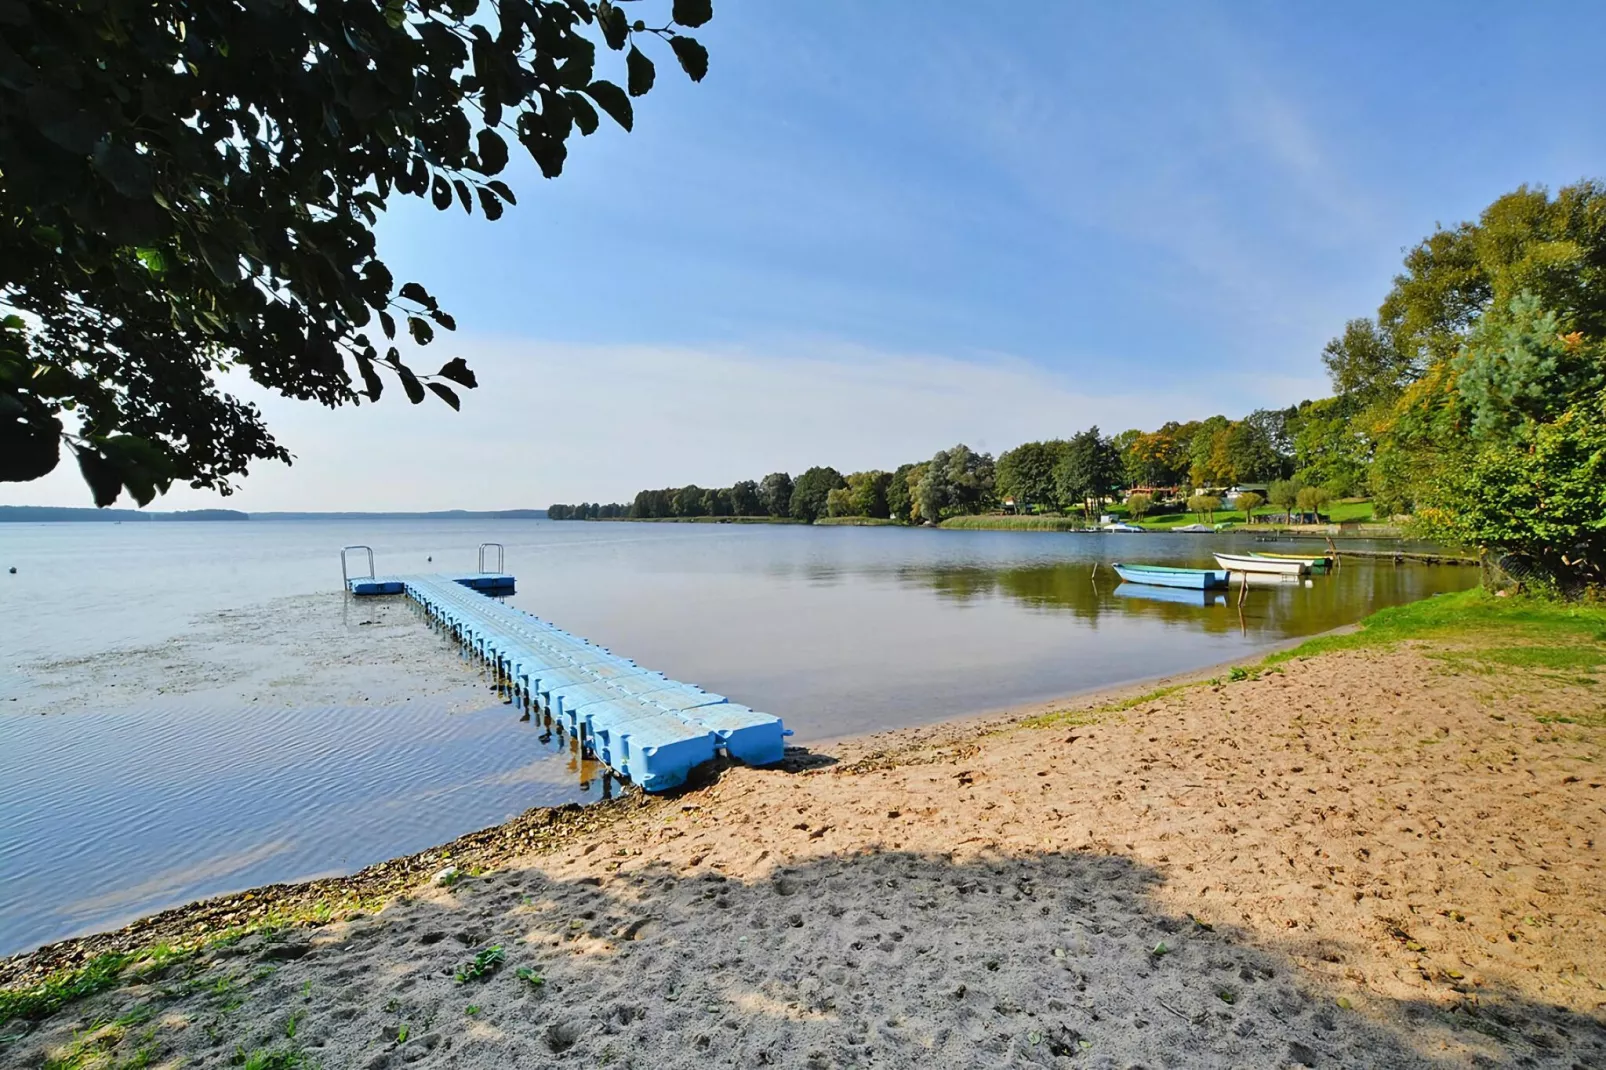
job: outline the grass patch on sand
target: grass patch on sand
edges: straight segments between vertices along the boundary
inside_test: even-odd
[[[1438,595],[1409,604],[1385,608],[1365,618],[1354,632],[1317,637],[1295,648],[1267,656],[1264,666],[1331,652],[1391,647],[1410,640],[1429,640],[1464,647],[1476,644],[1476,658],[1513,667],[1555,668],[1586,671],[1606,662],[1606,607],[1590,603],[1573,604],[1523,597],[1498,598],[1478,588],[1465,591]]]
[[[1188,689],[1252,679],[1288,661],[1342,651],[1390,648],[1407,641],[1426,640],[1449,648],[1435,653],[1487,673],[1507,669],[1526,669],[1548,674],[1567,674],[1571,682],[1594,683],[1588,675],[1606,665],[1606,606],[1589,603],[1571,604],[1519,597],[1500,598],[1478,589],[1434,596],[1409,604],[1385,608],[1362,620],[1357,630],[1314,638],[1294,648],[1269,655],[1256,665],[1232,668],[1224,676],[1164,686],[1093,708],[1054,711],[1022,720],[1022,727],[1039,728],[1085,725]]]
[[[1093,708],[1053,711],[1020,721],[1022,727],[1035,728],[1075,726],[1084,726],[1098,723],[1110,715],[1120,713],[1145,703],[1163,698],[1194,685],[1190,684],[1175,684],[1161,687]]]
[[[329,921],[333,910],[324,902],[300,910],[270,911],[249,924],[206,933],[184,943],[162,942],[134,951],[111,951],[99,954],[80,966],[61,970],[34,984],[0,988],[0,1031],[13,1022],[37,1022],[49,1017],[64,1007],[115,987],[129,979],[141,980],[155,977],[171,966],[193,959],[199,952],[231,945],[254,933],[270,939],[287,927],[307,923],[321,923]],[[5,1042],[0,1034],[0,1048]]]
[[[63,1006],[116,986],[126,969],[136,961],[137,956],[129,953],[110,952],[96,957],[82,967],[62,971],[35,985],[22,988],[0,990],[0,1027],[15,1020],[37,1020],[47,1017]]]

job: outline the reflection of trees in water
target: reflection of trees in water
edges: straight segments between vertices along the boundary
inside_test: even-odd
[[[1094,586],[1093,565],[1080,563],[995,569],[979,567],[909,567],[898,570],[897,577],[903,583],[932,590],[942,599],[964,604],[1001,594],[1032,608],[1073,612],[1078,617],[1094,620],[1110,607]],[[1116,578],[1106,565],[1099,568],[1106,589],[1114,585]]]
[[[1121,582],[1106,564],[1068,563],[1011,568],[959,567],[905,567],[894,572],[900,584],[931,590],[943,600],[964,604],[1001,596],[1038,611],[1065,612],[1094,622],[1103,614],[1143,617],[1217,634],[1241,629],[1237,603],[1240,577],[1235,576],[1226,597],[1207,598],[1200,592],[1197,601],[1176,601],[1177,594],[1169,589],[1147,590],[1132,584],[1119,597],[1114,592]],[[1440,566],[1348,565],[1331,574],[1311,576],[1309,583],[1253,583],[1243,607],[1243,628],[1286,635],[1308,634],[1341,626],[1384,606],[1412,601],[1432,594],[1463,589],[1477,582],[1475,570]]]

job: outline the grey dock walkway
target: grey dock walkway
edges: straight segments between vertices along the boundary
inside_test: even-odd
[[[501,547],[486,543],[480,550],[481,572],[462,575],[375,576],[369,547],[346,547],[342,552],[343,580],[353,596],[404,595],[419,605],[430,620],[451,635],[465,652],[489,666],[523,712],[538,715],[594,756],[618,776],[654,793],[680,786],[694,768],[722,754],[754,766],[770,765],[783,759],[787,731],[779,719],[644,667],[484,593],[513,593],[515,578],[501,570]],[[366,550],[370,574],[355,578],[345,571],[347,551]],[[485,569],[488,547],[498,550],[496,570]]]

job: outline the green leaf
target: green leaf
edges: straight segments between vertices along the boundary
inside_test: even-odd
[[[682,36],[671,38],[670,45],[686,74],[695,82],[700,82],[708,71],[708,50],[693,38]]]
[[[493,179],[485,184],[491,189],[501,198],[510,204],[516,205],[517,201],[510,187],[504,182],[498,179]]]
[[[40,414],[29,420],[0,415],[0,482],[21,482],[37,479],[55,469],[60,459],[61,423],[52,416]],[[27,408],[9,394],[0,393],[0,403],[11,402],[7,409],[17,406]]]
[[[378,307],[388,300],[389,295],[394,283],[393,277],[387,267],[380,261],[376,259],[368,262],[363,268],[363,275],[378,303],[374,306]]]
[[[122,490],[122,480],[115,466],[94,449],[75,447],[74,449],[82,475],[90,488],[95,505],[100,508],[108,507],[116,501]]]
[[[27,111],[42,135],[70,153],[82,156],[91,153],[103,134],[101,124],[75,101],[57,90],[38,85],[26,92]]]
[[[456,330],[455,318],[443,311],[437,309],[430,312],[430,316],[438,325],[447,330]]]
[[[426,396],[423,386],[414,373],[404,365],[397,365],[397,371],[409,400],[413,404],[420,404]]]
[[[462,179],[454,179],[453,183],[461,203],[466,213],[472,214],[473,199],[468,183]]]
[[[407,320],[410,332],[415,342],[420,345],[425,345],[433,340],[434,332],[427,320],[416,316],[409,316]]]
[[[633,123],[633,109],[629,99],[625,92],[615,84],[606,80],[596,80],[586,87],[585,93],[626,131],[631,131]]]
[[[462,357],[455,357],[442,366],[437,374],[441,377],[471,389],[477,387],[477,379]]]
[[[626,57],[628,94],[633,97],[643,95],[652,89],[655,78],[655,68],[651,60],[632,45]]]
[[[497,174],[506,167],[509,157],[508,149],[505,141],[496,131],[489,129],[481,129],[477,136],[480,170],[487,175]]]
[[[433,205],[439,210],[445,210],[451,206],[452,200],[452,193],[451,186],[443,176],[437,175],[433,178],[432,193]]]
[[[605,42],[610,49],[617,51],[623,48],[629,35],[629,24],[622,10],[608,0],[601,0],[597,10],[598,20]]]
[[[693,28],[701,26],[713,18],[712,0],[674,0],[672,7],[672,19],[678,24]]]
[[[575,124],[580,130],[583,136],[587,136],[595,132],[599,125],[599,117],[589,101],[579,93],[565,93],[564,98],[570,106]]]
[[[383,330],[387,339],[394,339],[396,330],[395,318],[387,311],[381,310],[377,313]]]
[[[359,371],[365,383],[365,392],[371,401],[376,401],[380,399],[383,389],[383,383],[376,370],[371,359],[360,356],[357,360]]]
[[[103,140],[96,145],[92,155],[93,167],[106,179],[119,194],[131,200],[149,198],[152,192],[153,176],[150,167],[143,158],[126,146]]]
[[[504,211],[503,205],[489,188],[479,187],[477,192],[481,207],[487,219],[494,221],[502,216]]]
[[[457,394],[445,385],[433,382],[423,384],[455,410],[460,410],[460,401]]]
[[[479,379],[474,379],[474,373],[462,357],[453,357],[441,366],[437,374],[443,379],[450,379],[460,386],[465,386],[472,390],[480,384]]]
[[[401,298],[412,301],[423,306],[433,308],[436,303],[421,284],[414,282],[409,282],[402,285],[398,293]]]
[[[161,250],[153,248],[143,248],[135,250],[135,255],[145,267],[149,271],[154,275],[161,276],[166,270],[166,260]]]
[[[202,258],[215,277],[226,284],[233,284],[240,280],[240,267],[237,255],[230,249],[212,235],[202,234],[199,241]]]

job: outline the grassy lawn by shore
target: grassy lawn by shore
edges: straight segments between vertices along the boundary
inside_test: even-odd
[[[939,526],[946,529],[977,530],[1031,530],[1064,531],[1098,526],[1079,514],[980,514],[946,518]],[[1134,523],[1148,530],[1169,531],[1179,527],[1202,523],[1230,525],[1240,529],[1246,524],[1246,515],[1241,511],[1222,509],[1206,517],[1190,513],[1151,514],[1134,521],[1123,503],[1104,507],[1099,515],[1107,515],[1116,521]],[[1370,500],[1347,500],[1333,503],[1323,510],[1323,524],[1312,526],[1319,528],[1332,524],[1373,521],[1373,508]],[[1257,522],[1250,530],[1270,532],[1284,527],[1280,510],[1267,506],[1254,510]],[[1398,534],[1389,527],[1387,534]]]
[[[975,723],[872,736],[778,770],[735,769],[674,799],[625,799],[600,809],[541,812],[353,879],[261,890],[170,913],[165,923],[0,964],[0,1062],[68,1068],[218,1063],[266,1066],[513,1065],[562,1057],[579,1065],[961,1065],[982,1050],[994,1061],[1067,1065],[1571,1066],[1606,1054],[1598,1010],[1606,984],[1606,885],[1590,828],[1599,829],[1606,610],[1460,592],[1382,611],[1349,634],[1327,636],[1192,685]],[[448,861],[463,874],[445,887],[428,881]]]
[[[1086,521],[1079,517],[1068,517],[1044,515],[981,514],[951,517],[942,521],[939,527],[952,530],[1018,530],[1063,531],[1086,527]]]
[[[1492,662],[1535,667],[1551,664],[1590,670],[1606,662],[1606,604],[1554,602],[1520,597],[1499,597],[1475,587],[1383,609],[1364,619],[1355,631],[1315,638],[1293,649],[1271,655],[1265,663],[1272,666],[1296,657],[1310,657],[1329,652],[1393,646],[1413,639],[1469,649]]]
[[[1190,513],[1167,514],[1162,516],[1149,515],[1136,522],[1147,528],[1163,530],[1194,523],[1204,523],[1246,525],[1247,516],[1242,510],[1220,509],[1206,517]],[[1376,520],[1372,502],[1366,499],[1334,501],[1322,509],[1323,524],[1364,523]],[[1281,526],[1286,512],[1276,507],[1262,506],[1253,511],[1257,525]],[[1110,507],[1106,512],[1122,520],[1130,519],[1125,504]]]

